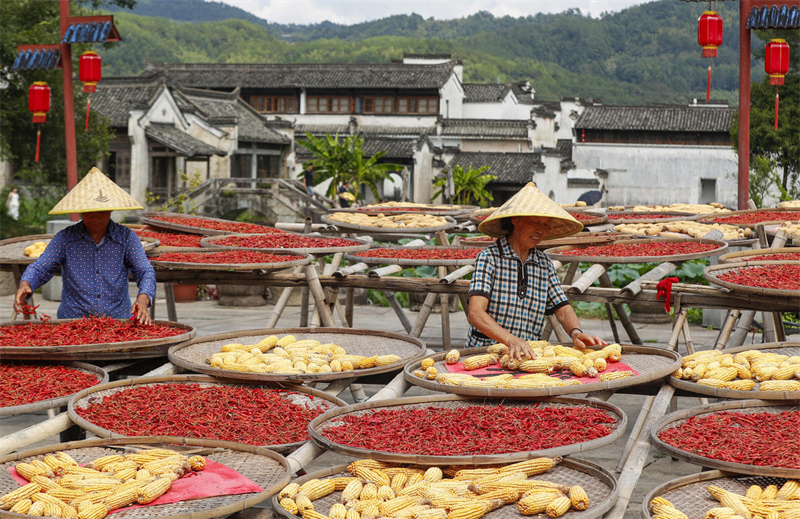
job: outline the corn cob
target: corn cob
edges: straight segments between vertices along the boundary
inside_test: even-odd
[[[554,467],[563,459],[560,457],[546,458],[537,458],[505,466],[499,469],[499,473],[511,473],[524,472],[528,477],[542,473]]]
[[[61,517],[65,519],[78,519],[78,511],[73,507],[67,504],[62,504],[60,512],[61,512]]]
[[[107,497],[104,501],[109,510],[109,511],[128,506],[137,501],[139,489],[134,487],[121,491],[116,491],[111,496]]]
[[[295,498],[295,502],[298,509],[298,512],[302,515],[305,511],[310,510],[314,511],[314,506],[310,499],[304,494],[298,494]]]
[[[540,514],[546,511],[547,506],[554,500],[553,494],[549,493],[537,493],[521,499],[517,502],[519,512],[523,515],[531,515]]]
[[[22,514],[27,514],[33,503],[31,499],[22,499],[16,502],[13,507],[9,508],[11,512]]]
[[[505,504],[502,500],[498,499],[492,500],[481,500],[478,502],[454,509],[447,514],[447,519],[478,519],[487,513],[500,507]]]
[[[435,362],[434,359],[430,358],[426,358],[422,360],[420,365],[421,369],[426,370],[431,367],[433,367]]]
[[[797,499],[800,495],[800,482],[793,480],[787,480],[782,487],[781,487],[776,495],[776,499],[781,499],[786,500]]]
[[[120,479],[120,480],[125,481],[132,479],[135,479],[137,471],[134,467],[129,469],[125,469],[121,471],[115,472],[114,476]]]
[[[286,335],[278,340],[275,345],[282,348],[291,344],[295,342],[296,342],[296,338],[292,335]]]
[[[202,456],[193,456],[187,459],[190,466],[193,471],[201,471],[205,468],[206,464],[206,459]]]
[[[15,467],[18,474],[30,482],[34,476],[38,475],[43,476],[46,471],[39,467],[37,467],[28,463],[18,463]]]
[[[340,499],[341,503],[346,503],[359,498],[363,489],[363,485],[360,480],[355,479],[349,483],[342,492]]]
[[[413,373],[414,376],[418,378],[425,378],[425,372],[421,370],[414,370]]]
[[[280,498],[279,505],[285,509],[285,510],[294,515],[298,515],[298,507],[294,500],[288,497]]]
[[[157,478],[156,480],[143,487],[138,490],[137,502],[140,504],[147,504],[153,501],[168,491],[172,482],[166,478]]]
[[[378,488],[377,497],[385,501],[395,498],[395,492],[391,488],[391,487],[387,485],[383,485]]]
[[[602,381],[608,381],[617,380],[635,375],[633,371],[618,371],[616,372],[610,372],[601,374],[599,378]]]
[[[775,485],[769,485],[763,489],[761,500],[770,500],[774,499],[777,495],[779,488]]]
[[[343,491],[347,486],[350,482],[357,480],[357,478],[347,476],[343,477],[338,477],[329,479],[334,483],[334,491]]]
[[[103,491],[99,492],[95,492],[87,494],[81,497],[75,499],[68,504],[76,508],[80,511],[84,508],[88,506],[100,503],[108,497],[113,494],[113,491]]]
[[[378,488],[375,484],[370,482],[364,485],[360,494],[359,497],[360,500],[370,500],[378,498]]]
[[[331,479],[321,480],[315,479],[307,482],[300,486],[298,493],[306,495],[312,501],[328,495],[334,492],[335,486],[335,482]]]
[[[731,492],[726,492],[719,501],[722,506],[734,509],[739,515],[741,515],[747,519],[751,519],[751,513],[748,508],[744,505],[738,495]]]
[[[459,350],[455,349],[453,349],[448,352],[445,357],[445,362],[448,364],[454,364],[458,362],[460,358],[460,354]]]
[[[64,464],[53,455],[46,455],[41,461],[46,464],[57,477],[64,472],[66,467],[65,468]]]
[[[393,476],[391,480],[390,487],[396,494],[400,492],[404,487],[408,480],[408,476],[404,473],[400,473]]]
[[[760,383],[759,390],[764,391],[800,391],[800,381],[792,380],[765,380]]]
[[[97,459],[85,465],[86,467],[101,471],[103,467],[110,464],[124,461],[121,455],[109,455]]]
[[[44,516],[45,512],[45,503],[40,501],[41,502],[33,502],[28,511],[27,514],[33,516]]]
[[[364,357],[360,360],[359,360],[357,365],[353,365],[358,369],[368,369],[374,367],[377,360],[376,355],[371,357]]]
[[[431,483],[435,483],[443,479],[443,474],[442,470],[438,467],[431,467],[427,469],[423,475],[423,479]]]
[[[760,500],[762,495],[763,490],[760,486],[756,485],[751,485],[746,492],[745,497],[754,500]]]
[[[31,483],[35,483],[39,484],[42,488],[42,492],[44,492],[55,489],[62,488],[56,481],[40,475],[34,475],[30,480]]]
[[[651,501],[651,508],[654,513],[654,517],[659,516],[665,519],[688,519],[688,516],[673,506],[664,504],[653,504]]]
[[[424,474],[420,472],[421,473],[416,473],[411,475],[408,480],[404,489],[417,484],[423,481],[424,479]]]
[[[413,519],[414,515],[420,512],[431,509],[431,505],[414,505],[407,508],[405,508],[394,514],[395,519]]]
[[[394,514],[403,509],[420,503],[420,499],[418,496],[402,496],[384,502],[377,505],[381,516],[390,517],[394,516]]]
[[[650,509],[653,510],[655,506],[662,505],[660,506],[675,507],[672,503],[666,499],[660,496],[657,496],[650,501],[649,506]],[[692,354],[695,355],[697,354]]]
[[[105,504],[101,503],[96,503],[86,508],[78,513],[78,519],[100,519],[104,518],[108,514],[108,510]]]
[[[58,488],[46,490],[46,493],[66,503],[70,502],[86,495],[86,493],[81,490],[73,489],[69,489],[58,486]]]
[[[510,504],[519,500],[522,494],[521,490],[509,488],[499,488],[480,495],[480,499],[500,499],[506,504]]]
[[[380,471],[365,467],[357,467],[355,471],[355,476],[365,481],[374,483],[379,486],[386,485],[390,485],[391,482],[388,476]]]
[[[281,499],[288,497],[289,498],[294,498],[297,494],[299,490],[300,486],[296,483],[290,483],[281,490],[278,494],[278,498]]]
[[[708,519],[731,519],[738,515],[736,511],[730,508],[724,507],[716,507],[708,510],[703,518]]]
[[[0,508],[5,509],[11,508],[18,500],[31,498],[29,497],[41,491],[42,487],[36,483],[30,483],[0,497]]]
[[[310,509],[306,509],[302,514],[303,519],[328,519],[327,516]]]
[[[374,499],[370,500],[357,500],[350,503],[351,508],[356,509],[359,513],[363,513],[366,508],[372,505],[378,506],[384,502],[379,499]]]
[[[330,509],[327,516],[331,519],[345,519],[347,514],[347,509],[343,504],[339,503],[335,503]]]
[[[413,517],[416,519],[446,519],[447,515],[447,511],[441,508],[430,508],[432,509],[423,510],[415,513]]]
[[[438,372],[436,368],[432,366],[425,370],[425,378],[429,379],[430,380],[435,380],[438,374]]]
[[[546,513],[549,517],[554,518],[559,517],[567,512],[571,506],[571,501],[569,497],[565,496],[558,497],[550,502],[546,508]]]
[[[469,357],[463,361],[463,365],[465,370],[473,370],[483,368],[493,364],[497,363],[499,357],[494,354],[483,354],[479,355],[476,355]]]
[[[355,470],[360,467],[365,468],[379,470],[388,467],[388,464],[375,460],[365,459],[361,459],[351,462],[348,466],[348,472],[353,475],[356,476]]]
[[[697,379],[697,384],[703,386],[719,388],[727,388],[729,383],[718,379],[708,378],[703,378],[698,380]]]
[[[360,519],[361,515],[360,514],[357,510],[352,509],[348,509],[347,512],[345,519]]]
[[[732,390],[745,391],[749,391],[755,388],[755,381],[748,379],[746,380],[735,380],[727,383],[726,388]]]
[[[37,468],[40,474],[50,478],[56,477],[55,476],[49,466],[42,461],[37,459],[33,459],[29,464]]]
[[[580,486],[576,485],[569,488],[569,498],[571,502],[571,506],[577,510],[581,511],[587,509],[589,505],[589,500],[588,495],[585,490]]]
[[[361,517],[364,519],[373,519],[377,517],[380,513],[377,505],[373,504],[370,504],[361,511]]]

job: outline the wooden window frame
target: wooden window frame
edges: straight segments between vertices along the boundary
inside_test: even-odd
[[[338,95],[308,95],[306,102],[306,112],[309,113],[334,114],[344,114],[353,113],[354,109],[354,99],[352,96]],[[337,100],[337,105],[341,99],[347,99],[347,109],[345,110],[338,109],[334,111],[331,109],[334,99]],[[320,99],[324,99],[326,103],[326,110],[319,110]],[[312,109],[310,104],[313,99],[316,105],[316,109]]]
[[[299,113],[298,108],[298,100],[296,96],[286,95],[252,95],[250,98],[250,106],[260,113]],[[287,108],[281,111],[278,107],[282,101]]]
[[[399,114],[416,115],[435,115],[439,113],[439,105],[440,99],[436,96],[399,96],[397,102],[397,110],[395,113]],[[422,111],[419,110],[419,100],[425,100],[429,106],[431,101],[435,101],[435,110],[431,111],[430,110]],[[406,107],[406,111],[400,111],[400,107],[401,101],[405,101]],[[416,105],[415,111],[410,110],[412,102]]]
[[[363,114],[375,114],[379,115],[388,114],[392,114],[396,113],[395,106],[395,98],[392,96],[364,96],[364,105]],[[382,99],[384,106],[384,110],[378,112],[375,108],[376,102],[378,99]],[[372,103],[372,109],[370,110],[367,109],[367,104],[368,102]],[[389,103],[389,109],[385,111],[385,107],[387,102]]]

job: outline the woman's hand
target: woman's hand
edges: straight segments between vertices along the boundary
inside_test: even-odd
[[[23,304],[25,299],[33,292],[30,285],[28,281],[21,281],[18,289],[15,294],[13,306],[14,310],[17,314],[23,313]]]
[[[534,359],[537,357],[528,343],[528,342],[513,335],[506,343],[509,349],[509,355],[511,359],[523,361],[522,360]]]
[[[576,347],[585,349],[589,346],[606,346],[608,343],[597,336],[586,333],[581,331],[581,332],[573,334],[572,339],[573,342]]]
[[[139,294],[139,295],[131,308],[131,312],[137,322],[144,325],[150,325],[152,322],[148,309],[150,302],[149,297],[145,294]]]

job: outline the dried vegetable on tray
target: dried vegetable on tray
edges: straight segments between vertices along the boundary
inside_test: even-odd
[[[475,469],[428,467],[430,468],[404,467],[372,460],[356,460],[347,467],[351,476],[309,480],[303,484],[291,483],[278,493],[277,499],[281,508],[304,519],[374,519],[378,517],[387,517],[399,519],[478,519],[490,512],[507,505],[515,505],[522,515],[546,514],[552,518],[560,517],[570,510],[585,510],[591,505],[586,490],[577,484],[572,486],[529,478],[546,472],[561,462],[561,457],[551,458],[538,458],[505,466]],[[326,510],[313,502],[341,490],[339,501]]]
[[[380,214],[375,216],[357,213],[336,212],[326,216],[329,221],[350,225],[367,227],[400,229],[405,228],[426,228],[447,226],[449,222],[445,217],[441,217],[425,214],[413,213],[393,215],[388,216]]]
[[[222,221],[211,219],[154,215],[149,217],[153,220],[162,221],[173,224],[227,232],[230,233],[247,233],[251,234],[260,233],[283,233],[284,231],[271,227],[242,222],[226,221]]]
[[[766,352],[758,350],[748,350],[734,354],[724,354],[720,350],[699,351],[683,358],[681,367],[672,376],[678,379],[692,380],[700,385],[742,391],[800,391],[800,356],[788,356],[773,352]]]
[[[484,249],[480,248],[446,248],[441,248],[415,249],[393,248],[377,248],[352,254],[353,256],[375,258],[409,259],[418,260],[446,260],[475,259],[479,253]]]
[[[733,284],[759,288],[789,290],[800,290],[800,263],[796,264],[776,264],[745,267],[717,274],[716,277],[721,281]]]
[[[288,233],[283,234],[243,236],[232,236],[220,239],[213,240],[213,245],[231,247],[275,249],[298,249],[317,248],[340,247],[350,247],[362,245],[362,243],[356,241],[338,238],[325,238],[309,237]]]
[[[789,235],[789,236],[800,237],[800,223],[794,223],[784,222],[781,226],[774,229],[776,231],[783,231]]]
[[[187,384],[153,384],[131,388],[97,399],[90,399],[88,407],[74,406],[75,412],[90,423],[118,434],[129,436],[173,436],[223,440],[256,445],[280,445],[308,440],[308,423],[334,405],[330,402],[304,393],[263,387],[211,386]]]
[[[76,393],[86,388],[99,384],[101,380],[94,374],[85,372],[71,367],[55,365],[0,364],[0,407],[18,406],[50,399],[62,397]]]
[[[288,255],[278,255],[255,251],[224,251],[220,252],[189,252],[185,253],[175,252],[164,253],[150,258],[152,261],[182,263],[215,264],[259,264],[278,263],[304,260],[306,256]]]
[[[744,256],[738,259],[745,261],[796,261],[800,260],[800,252],[795,253],[783,253],[769,254],[749,256]]]
[[[0,327],[0,347],[46,347],[68,345],[111,343],[158,339],[186,334],[186,329],[155,323],[148,325],[139,325],[137,321],[118,320],[106,317],[90,317],[60,322],[30,323]]]
[[[671,221],[673,222],[655,223],[630,223],[615,225],[614,230],[621,233],[651,236],[670,236],[676,234],[684,234],[692,237],[701,238],[713,230],[719,230],[723,235],[723,240],[733,240],[750,238],[752,230],[748,228],[744,228],[732,225],[715,223],[711,224],[707,224],[693,221]]]
[[[597,378],[602,382],[636,375],[636,372],[629,369],[616,370],[605,373],[610,363],[620,362],[622,356],[620,344],[611,344],[599,350],[586,350],[550,344],[546,341],[528,341],[537,358],[518,360],[509,358],[507,346],[500,343],[489,346],[488,353],[470,356],[461,361],[459,350],[451,350],[446,357],[446,363],[453,367],[453,372],[438,373],[431,358],[424,359],[421,364],[421,369],[414,371],[413,375],[419,378],[426,378],[441,383],[469,387],[521,389],[553,387],[583,384],[582,380],[570,377]],[[528,373],[523,375],[508,373],[480,378],[469,373],[497,367],[510,371],[519,371]],[[571,375],[568,380],[549,375],[558,370],[563,370]]]
[[[165,247],[200,248],[200,242],[204,235],[175,232],[170,232],[157,230],[145,225],[142,229],[137,230],[136,234],[142,237],[149,237],[159,240],[160,246]]]
[[[691,242],[656,242],[646,243],[613,243],[605,245],[593,246],[557,251],[560,256],[592,256],[615,257],[660,256],[666,256],[701,253],[720,248],[718,244]]]
[[[124,455],[118,454],[107,455],[81,466],[66,452],[57,452],[32,461],[15,464],[14,472],[29,483],[0,497],[0,509],[36,516],[88,519],[102,519],[112,511],[138,504],[148,505],[169,491],[174,481],[194,471],[203,471],[207,461],[201,456],[188,457],[179,453],[165,449],[152,449]]]
[[[629,208],[634,212],[684,212],[694,214],[706,214],[731,212],[721,204],[715,202],[707,204],[689,204],[677,203],[666,206],[662,205],[639,205]],[[609,206],[608,211],[622,211],[630,209],[624,206]]]
[[[332,343],[324,344],[314,339],[298,340],[292,335],[286,335],[281,338],[271,335],[252,345],[234,343],[223,345],[220,352],[213,354],[209,360],[211,367],[235,371],[258,373],[293,374],[343,372],[382,366],[398,362],[402,357],[391,354],[366,357],[366,356],[348,354],[343,347]]]
[[[755,211],[757,212],[746,213],[729,216],[719,216],[707,221],[724,224],[743,225],[749,225],[766,222],[795,222],[800,221],[800,211]]]

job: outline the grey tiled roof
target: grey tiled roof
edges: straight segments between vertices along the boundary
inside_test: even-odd
[[[506,138],[512,138],[527,139],[528,133],[528,121],[524,120],[496,120],[474,119],[445,119],[442,124],[443,129],[441,133],[445,136],[455,137],[459,136],[463,137],[484,138],[488,139],[501,137]]]
[[[357,88],[416,89],[439,89],[453,74],[453,62],[435,65],[412,65],[396,63],[364,64],[230,64],[226,63],[204,64],[196,63],[192,64],[174,63],[149,64],[147,74],[156,71],[164,73],[168,84],[201,88],[257,88],[262,90],[271,89],[309,88],[324,89]]]
[[[369,135],[404,135],[413,136],[430,135],[436,132],[435,126],[405,127],[401,127],[377,125],[362,125],[357,127],[358,134]]]
[[[315,125],[305,124],[299,124],[295,126],[295,134],[297,138],[305,135],[306,132],[316,136],[330,134],[331,136],[340,135],[340,136],[349,135],[349,125],[325,125],[319,124]]]
[[[523,90],[523,85],[519,83],[512,83],[511,88],[515,95],[518,99],[521,104],[532,104],[537,103],[531,96],[531,92]]]
[[[568,159],[572,159],[572,151],[573,143],[571,139],[558,139],[556,148],[564,158]]]
[[[369,158],[380,151],[386,152],[382,159],[407,159],[413,157],[413,146],[417,139],[399,139],[377,138],[371,137],[365,139],[362,148],[364,155]],[[295,149],[296,157],[304,159],[308,159],[313,158],[313,154],[309,150],[302,146],[298,145]]]
[[[586,108],[576,124],[574,129],[652,131],[693,132],[729,132],[735,109],[680,106],[591,106]]]
[[[227,154],[225,152],[205,143],[178,129],[171,125],[157,124],[152,124],[145,129],[145,134],[150,138],[162,144],[187,157],[216,155],[223,156]]]
[[[543,171],[544,166],[538,153],[498,153],[476,152],[460,152],[449,162],[448,168],[458,165],[465,168],[470,167],[477,169],[483,166],[490,166],[486,173],[497,176],[489,185],[498,184],[518,184],[523,185],[533,180],[534,172]]]
[[[510,90],[510,86],[506,84],[464,84],[464,102],[495,102],[503,100]]]
[[[121,77],[119,78],[104,78],[97,86],[97,91],[91,95],[91,109],[109,118],[112,128],[127,128],[130,110],[147,108],[161,86],[150,79]]]

